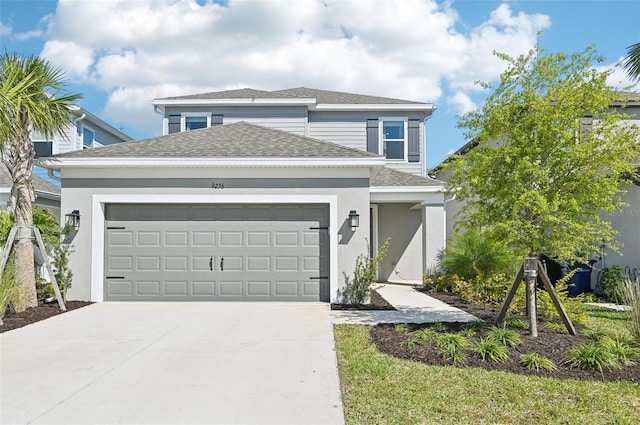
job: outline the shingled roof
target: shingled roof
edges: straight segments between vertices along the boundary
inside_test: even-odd
[[[373,172],[371,179],[371,187],[387,187],[394,186],[398,187],[415,186],[444,186],[446,183],[442,181],[415,175],[386,167],[385,167]]]
[[[425,104],[421,102],[412,101],[383,97],[364,95],[342,92],[315,89],[302,87],[272,91],[265,91],[249,88],[205,93],[156,99],[156,102],[162,102],[162,100],[193,100],[248,99],[305,99],[314,98],[318,104]]]
[[[59,158],[216,158],[378,158],[378,155],[332,143],[290,133],[245,122],[240,122],[203,129],[181,132],[144,140],[120,143],[108,146],[70,152],[53,156]]]

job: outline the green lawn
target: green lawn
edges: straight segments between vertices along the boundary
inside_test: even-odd
[[[371,344],[367,326],[341,325],[335,327],[336,343],[346,424],[582,424],[640,424],[640,384],[551,379],[488,371],[481,369],[427,366],[421,363],[398,359],[381,353]],[[608,320],[597,317],[601,326]]]

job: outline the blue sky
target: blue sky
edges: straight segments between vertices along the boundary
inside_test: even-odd
[[[23,54],[41,54],[66,71],[70,91],[84,94],[81,106],[137,139],[154,136],[161,132],[161,118],[150,105],[151,98],[244,87],[271,90],[301,86],[376,95],[435,103],[438,109],[427,124],[427,165],[434,166],[466,142],[463,132],[456,128],[457,115],[480,105],[485,94],[472,83],[478,80],[495,81],[504,66],[490,54],[494,49],[514,55],[525,52],[537,43],[549,52],[575,52],[593,44],[611,67],[626,55],[626,47],[640,41],[640,0],[590,0],[518,1],[460,0],[447,2],[427,0],[271,0],[233,0],[217,2],[182,0],[1,0],[0,5],[0,49]],[[611,84],[621,88],[629,82],[620,70],[611,77]]]

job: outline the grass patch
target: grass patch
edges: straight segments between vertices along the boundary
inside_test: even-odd
[[[482,369],[432,366],[393,357],[380,353],[370,341],[368,327],[354,325],[339,325],[334,328],[346,424],[446,424],[459,423],[490,424],[494,423],[523,424],[541,423],[550,424],[640,424],[640,384],[625,382],[605,382],[555,379],[543,377],[517,375],[496,371],[487,371]]]

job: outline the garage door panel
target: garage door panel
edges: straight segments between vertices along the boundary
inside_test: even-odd
[[[192,245],[195,247],[214,247],[216,238],[216,231],[192,231]]]
[[[166,281],[164,285],[164,295],[183,296],[189,295],[187,289],[189,285],[189,282],[185,280],[179,281]]]
[[[105,243],[105,274],[122,279],[105,279],[105,296],[107,300],[121,301],[132,300],[162,300],[171,301],[204,300],[317,301],[321,299],[328,301],[328,279],[317,279],[328,274],[328,231],[319,229],[328,225],[328,208],[324,206],[257,206],[225,207],[210,205],[179,208],[173,212],[173,218],[167,216],[168,209],[158,206],[140,211],[120,212],[119,217],[128,217],[132,221],[116,221],[107,219]],[[163,220],[146,220],[144,214],[155,212],[148,217],[157,217],[158,210],[165,211]],[[180,221],[175,218],[189,217],[188,221]]]
[[[184,272],[188,271],[188,256],[175,257],[177,256],[164,256],[164,270],[167,271],[184,271]]]
[[[164,245],[167,247],[188,247],[188,231],[182,231],[178,232],[174,231],[166,231],[164,234]]]

